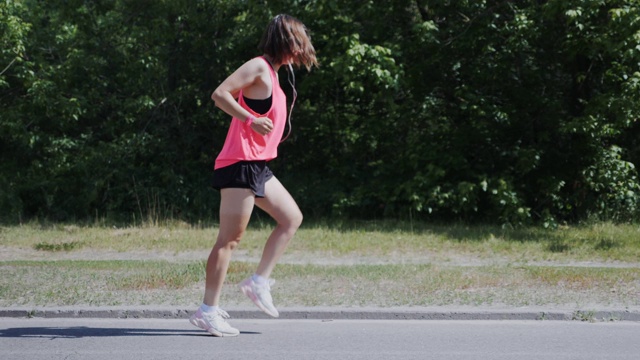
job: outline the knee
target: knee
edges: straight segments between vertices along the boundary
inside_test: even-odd
[[[231,251],[235,250],[238,246],[241,239],[243,235],[243,233],[239,233],[241,234],[236,234],[233,236],[226,237],[218,236],[214,249],[221,250],[227,250]]]
[[[227,248],[232,251],[236,249],[237,248],[239,244],[239,240],[234,240],[227,243]]]
[[[213,251],[218,253],[229,252],[234,251],[238,246],[239,242],[237,241],[229,241],[225,242],[217,241],[213,248]]]
[[[303,215],[300,211],[299,214],[296,220],[296,229],[300,227],[303,221],[304,216]]]
[[[296,231],[301,225],[303,220],[303,215],[299,210],[297,213],[293,214],[289,217],[287,219],[285,223],[286,224],[282,224],[292,231]]]

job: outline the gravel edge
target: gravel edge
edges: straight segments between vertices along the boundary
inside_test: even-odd
[[[289,309],[280,309],[280,319],[354,320],[538,320],[599,322],[610,321],[627,321],[640,322],[640,309],[625,309],[621,310],[611,309],[598,310],[544,309],[434,309],[352,308],[347,309],[333,308],[291,308]],[[140,307],[130,307],[128,308],[0,308],[0,318],[86,318],[129,319],[133,318],[146,319],[187,319],[195,309]],[[269,319],[270,317],[257,310],[244,308],[228,308],[228,313],[235,319]]]

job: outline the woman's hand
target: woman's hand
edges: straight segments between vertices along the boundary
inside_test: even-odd
[[[250,127],[256,132],[264,136],[265,135],[269,134],[273,129],[273,123],[270,118],[264,117],[260,117],[256,119],[251,123]]]

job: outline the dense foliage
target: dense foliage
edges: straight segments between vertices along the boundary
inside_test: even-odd
[[[216,216],[219,195],[208,187],[213,161],[225,138],[229,117],[214,107],[208,95],[238,65],[259,53],[255,50],[265,24],[274,15],[285,11],[303,20],[310,30],[322,66],[310,73],[295,71],[299,96],[293,116],[293,136],[281,145],[280,157],[270,165],[296,198],[307,217],[348,216],[371,218],[390,217],[496,222],[514,224],[535,222],[547,225],[590,218],[629,220],[639,219],[640,181],[634,165],[640,162],[640,0],[459,1],[437,0],[390,1],[303,0],[98,0],[0,1],[0,218],[11,221],[41,217],[57,220],[108,218],[173,217],[192,221]],[[285,71],[280,78],[287,92]]]

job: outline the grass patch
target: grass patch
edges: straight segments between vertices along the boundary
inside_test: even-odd
[[[161,289],[181,289],[200,281],[204,280],[205,265],[204,261],[184,263],[176,263],[165,261],[138,261],[118,260],[100,261],[90,260],[86,261],[68,260],[61,261],[20,261],[0,262],[0,266],[30,269],[41,269],[41,272],[48,272],[69,275],[74,272],[78,274],[69,277],[76,280],[84,275],[90,275],[94,279],[104,277],[104,284],[108,290],[138,290]]]
[[[569,251],[570,250],[570,246],[559,239],[558,241],[552,241],[548,246],[548,250],[552,253],[564,253]]]
[[[640,227],[636,225],[592,224],[551,230],[538,228],[506,229],[495,226],[437,225],[383,222],[306,223],[296,235],[285,255],[297,261],[279,263],[273,275],[277,280],[273,295],[278,306],[427,306],[450,305],[503,305],[508,306],[559,305],[570,306],[583,305],[640,306]],[[209,252],[218,230],[214,227],[199,227],[177,222],[158,226],[116,228],[50,224],[45,226],[33,224],[0,228],[0,278],[0,306],[108,305],[196,305],[201,302],[204,288],[205,256],[194,258],[190,251]],[[256,263],[232,260],[222,298],[224,306],[251,305],[237,290],[235,285],[255,270]],[[272,223],[253,221],[238,249],[254,258],[259,255],[272,228]],[[100,254],[106,251],[118,260],[100,260]],[[589,262],[592,267],[570,267],[577,261]],[[611,261],[622,267],[605,267]],[[158,260],[161,254],[168,254],[166,261]],[[19,259],[42,259],[29,261]]]
[[[204,262],[178,263],[163,261],[76,261],[62,260],[60,261],[16,261],[0,262],[0,271],[4,274],[0,281],[0,306],[32,305],[37,306],[91,305],[92,306],[181,304],[186,296],[193,298],[195,285],[204,284]]]
[[[110,285],[117,290],[135,290],[158,289],[181,289],[204,280],[203,276],[204,272],[204,263],[200,262],[196,263],[180,264],[153,263],[145,268],[138,269],[130,275],[122,278],[117,281],[113,281]]]
[[[61,251],[71,251],[80,248],[84,243],[80,241],[70,241],[72,242],[57,243],[53,243],[41,242],[34,245],[35,250],[56,252]]]
[[[353,222],[349,223],[312,223],[303,225],[289,247],[288,253],[316,254],[320,257],[340,257],[369,256],[385,258],[427,256],[437,259],[446,259],[451,256],[462,256],[483,259],[503,258],[507,261],[609,261],[638,262],[640,255],[640,225],[617,225],[606,223],[567,227],[554,230],[537,228],[507,229],[496,226],[482,226],[415,224],[400,222]],[[164,226],[114,228],[110,227],[83,227],[71,225],[53,225],[43,226],[32,224],[2,228],[0,232],[0,246],[6,247],[27,248],[53,252],[94,251],[107,250],[119,252],[170,252],[174,253],[209,250],[213,244],[217,233],[217,227],[197,227],[182,223],[171,223]],[[256,221],[250,226],[239,248],[252,254],[260,254],[272,227],[271,223]]]
[[[277,266],[273,275],[277,282],[273,289],[274,301],[280,306],[424,306],[469,305],[534,306],[555,305],[570,306],[583,305],[640,306],[640,268],[566,268],[523,266],[488,266],[468,267],[421,265],[356,265],[352,266],[286,265]],[[204,262],[177,263],[162,261],[10,261],[0,263],[0,270],[4,275],[0,281],[0,306],[139,305],[145,304],[195,306],[201,301],[204,287]],[[227,306],[251,305],[239,292],[235,285],[254,271],[256,263],[232,262],[224,289],[222,302]]]

